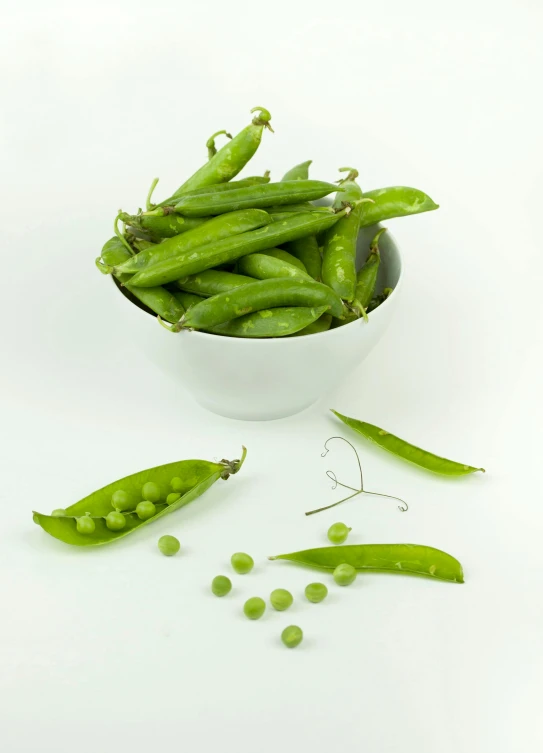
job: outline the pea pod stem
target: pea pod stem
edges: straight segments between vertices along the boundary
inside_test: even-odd
[[[153,193],[159,181],[159,178],[155,178],[152,182],[146,198],[146,209],[148,213],[156,206],[152,204],[151,201]]]
[[[121,242],[126,248],[133,257],[135,254],[134,250],[131,247],[124,236],[119,229],[118,224],[123,213],[120,209],[114,221],[114,225],[113,226],[115,234]]]
[[[224,135],[230,140],[234,137],[230,133],[225,130],[221,130],[216,132],[208,139],[206,143],[206,147],[208,151],[208,159],[214,157],[217,152],[215,142],[215,138],[220,135]]]
[[[271,116],[270,112],[266,109],[260,106],[256,106],[250,110],[250,113],[260,112],[260,116],[255,116],[252,121],[253,125],[265,127],[273,133],[274,131],[270,124]]]

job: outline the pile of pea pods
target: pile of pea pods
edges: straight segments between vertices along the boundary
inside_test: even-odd
[[[207,140],[208,160],[170,196],[155,205],[152,201],[158,178],[153,181],[144,208],[134,215],[120,211],[115,220],[115,236],[106,242],[96,263],[102,273],[113,275],[120,291],[132,302],[158,318],[159,323],[175,332],[191,329],[229,337],[269,338],[315,334],[347,324],[367,315],[393,293],[392,289],[376,290],[380,262],[379,239],[384,229],[377,229],[361,269],[356,269],[356,249],[359,230],[392,218],[434,210],[439,206],[425,193],[417,189],[400,186],[364,191],[357,181],[357,169],[339,168],[344,175],[337,184],[308,178],[311,159],[290,168],[278,182],[270,181],[270,173],[233,180],[245,167],[260,146],[265,129],[272,131],[270,111],[256,106],[252,122],[235,136],[220,130]],[[227,143],[217,151],[215,138],[224,135]],[[320,206],[317,202],[334,194],[331,206]]]

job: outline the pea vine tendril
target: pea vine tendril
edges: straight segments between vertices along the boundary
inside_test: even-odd
[[[339,486],[353,491],[354,493],[336,502],[305,513],[306,517],[332,508],[340,504],[361,494],[384,497],[396,500],[401,503],[397,508],[402,512],[408,511],[408,504],[401,498],[391,495],[365,490],[364,485],[363,474],[361,462],[357,451],[353,444],[343,437],[339,436],[334,436],[325,441],[324,450],[320,457],[326,457],[329,451],[328,444],[333,440],[341,440],[350,446],[355,454],[357,461],[360,474],[360,488],[358,489],[343,483],[337,479],[335,472],[331,470],[326,470],[326,475],[333,483],[332,491]]]

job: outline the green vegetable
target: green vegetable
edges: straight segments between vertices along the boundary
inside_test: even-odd
[[[325,599],[328,593],[327,587],[323,584],[319,582],[315,582],[307,585],[305,589],[305,595],[308,600],[313,603],[319,603]]]
[[[395,186],[364,192],[362,197],[371,199],[373,203],[364,203],[359,227],[367,227],[392,218],[407,216],[438,209],[439,207],[429,196],[417,189],[401,186]]]
[[[245,553],[241,552],[236,552],[231,557],[231,564],[234,570],[239,574],[247,574],[252,570],[254,566],[254,562],[253,558],[249,555]]]
[[[259,252],[296,239],[321,232],[334,225],[343,214],[308,212],[302,214],[292,214],[287,219],[272,223],[259,228],[198,247],[189,254],[181,254],[156,264],[135,274],[130,280],[130,285],[136,287],[151,287],[165,284],[236,260],[251,253]]]
[[[195,329],[209,329],[223,323],[247,314],[269,308],[299,306],[311,308],[328,307],[332,316],[342,318],[345,313],[344,305],[336,293],[323,284],[310,280],[271,279],[258,281],[238,288],[232,291],[209,298],[191,308],[178,323],[171,328],[173,332],[184,328]]]
[[[163,535],[158,541],[158,547],[161,553],[167,556],[173,556],[178,552],[180,548],[180,544],[179,540],[175,537],[171,535]]]
[[[230,475],[238,472],[242,466],[246,453],[245,447],[241,459],[216,463],[200,460],[190,460],[180,461],[144,470],[116,481],[102,488],[67,508],[65,517],[54,517],[34,512],[34,521],[52,536],[68,544],[79,546],[93,546],[112,542],[155,520],[176,510],[200,496],[220,478],[227,479]],[[156,504],[157,514],[148,520],[140,520],[135,512],[125,512],[126,524],[122,530],[114,531],[107,527],[105,519],[111,511],[111,501],[113,492],[121,488],[133,499],[139,498],[142,487],[149,479],[160,487],[160,501]],[[187,490],[177,501],[170,504],[165,503],[170,487],[170,481],[174,476],[183,479]],[[81,519],[88,511],[90,517],[88,522]]]
[[[339,189],[334,184],[312,180],[297,180],[248,186],[228,191],[203,193],[197,192],[184,194],[175,205],[175,211],[187,217],[198,217],[218,214],[251,208],[261,208],[281,206],[319,199]]]
[[[208,160],[212,159],[217,153],[215,142],[215,138],[220,135],[225,135],[229,139],[233,138],[231,134],[225,130],[221,130],[216,132],[208,139],[206,143],[206,147],[208,151]],[[218,184],[221,185],[229,185],[227,184]]]
[[[305,266],[302,261],[292,254],[285,250],[281,248],[272,248],[259,252],[262,254],[281,260],[290,264],[296,267],[303,272],[307,273]]]
[[[316,320],[303,329],[293,334],[293,336],[300,336],[320,333],[329,330],[333,321],[340,322],[338,319],[334,320],[333,317],[328,314],[324,313]]]
[[[462,566],[454,557],[440,550],[427,546],[408,544],[367,544],[363,545],[347,545],[317,548],[270,557],[271,560],[283,559],[322,570],[334,570],[340,564],[346,563],[351,565],[358,571],[382,571],[403,574],[413,574],[429,576],[439,580],[461,583],[464,581]]]
[[[284,629],[281,635],[281,639],[284,645],[289,648],[295,648],[302,642],[303,638],[303,633],[301,629],[297,626],[291,625]]]
[[[106,516],[105,521],[107,528],[112,531],[119,531],[123,529],[126,525],[126,519],[124,515],[120,512],[112,511]]]
[[[51,514],[51,516],[56,517],[62,517],[67,515],[66,510],[61,508],[56,508],[58,509],[53,510]]]
[[[344,523],[339,522],[332,525],[328,530],[327,535],[329,540],[334,544],[338,545],[344,543],[347,538],[349,533],[352,529],[346,526]]]
[[[285,173],[285,174],[281,180],[283,181],[306,180],[308,179],[309,166],[312,164],[312,160],[308,160],[295,166]]]
[[[140,520],[146,520],[152,518],[156,513],[156,507],[154,503],[150,501],[141,501],[136,507],[135,511],[137,515]]]
[[[111,499],[111,503],[115,510],[122,512],[123,510],[133,509],[134,505],[134,501],[130,497],[124,490],[116,490],[113,494]]]
[[[264,253],[254,253],[240,259],[238,263],[238,268],[241,273],[260,280],[278,278],[304,279],[311,280],[311,276],[294,265]]]
[[[349,585],[353,583],[356,577],[357,573],[355,568],[351,565],[346,563],[341,564],[337,565],[333,572],[333,576],[336,583],[341,586],[345,586]]]
[[[170,505],[176,502],[181,496],[181,494],[177,492],[173,492],[169,494],[168,494],[166,498],[166,502],[169,506]]]
[[[161,497],[161,490],[159,485],[153,481],[149,481],[144,484],[141,491],[142,499],[146,501],[154,502],[158,502]]]
[[[265,611],[266,606],[264,600],[259,597],[252,597],[247,600],[244,605],[243,610],[246,617],[252,620],[256,620],[260,619],[263,615]]]
[[[270,596],[270,601],[273,607],[278,611],[284,611],[292,605],[293,601],[293,597],[291,593],[287,590],[281,588],[273,590]]]
[[[363,436],[396,456],[413,463],[427,470],[440,474],[450,476],[460,476],[470,474],[478,471],[485,472],[483,468],[478,468],[446,459],[424,450],[403,440],[396,436],[374,425],[351,418],[332,410],[335,415],[348,426]]]
[[[77,518],[76,523],[76,528],[78,533],[84,535],[84,536],[92,534],[95,530],[95,521],[90,517],[90,513],[86,513],[83,517]]]
[[[328,305],[316,308],[302,307],[282,307],[266,309],[231,320],[209,329],[211,333],[225,336],[255,338],[273,338],[293,335],[305,330],[321,318],[324,312],[328,311]]]
[[[253,122],[239,133],[216,153],[211,159],[177,189],[173,196],[176,197],[193,190],[204,186],[227,182],[237,175],[256,152],[261,141],[264,128],[274,131],[270,125],[271,115],[265,108],[255,107],[250,111],[260,113],[253,118]]]
[[[179,477],[175,477],[171,479],[170,484],[172,491],[182,493],[186,490],[186,482]]]
[[[321,253],[315,236],[309,236],[293,241],[287,245],[287,249],[292,255],[303,263],[304,267],[312,278],[317,281],[321,281],[322,273],[322,262]]]
[[[212,593],[216,596],[221,597],[227,595],[231,591],[232,587],[231,581],[228,577],[221,575],[217,575],[213,580],[211,586]]]
[[[210,269],[197,274],[191,275],[176,281],[175,285],[182,291],[189,292],[205,297],[209,297],[233,290],[241,286],[254,282],[254,278],[221,270]]]
[[[126,223],[130,231],[137,233],[141,232],[149,237],[158,241],[162,239],[174,237],[190,231],[200,226],[211,219],[210,217],[196,218],[183,217],[177,214],[169,214],[162,216],[158,216],[151,214],[144,214],[132,215],[123,212],[119,214],[119,219]]]

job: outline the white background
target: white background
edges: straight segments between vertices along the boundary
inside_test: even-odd
[[[50,3],[5,4],[0,63],[2,90],[2,409],[0,677],[0,746],[6,753],[176,750],[242,752],[355,750],[382,753],[514,753],[543,746],[541,702],[543,660],[541,439],[542,273],[540,230],[542,163],[542,10],[537,0],[344,2],[104,3]],[[372,355],[336,392],[302,415],[262,425],[237,422],[207,414],[125,338],[111,288],[92,266],[118,208],[138,209],[155,174],[164,197],[205,160],[204,140],[217,128],[241,129],[255,104],[271,109],[276,134],[267,133],[250,173],[271,168],[276,179],[294,163],[313,158],[313,176],[333,180],[340,165],[356,165],[365,189],[400,183],[424,188],[442,207],[438,212],[389,223],[408,260],[402,310]],[[101,485],[138,469],[186,457],[236,457],[243,442],[250,450],[243,472],[176,515],[108,548],[80,552],[50,538],[32,524],[31,510],[66,506]],[[303,586],[321,575],[265,559],[265,555],[325,544],[325,529],[338,518],[353,526],[351,542],[409,542],[433,545],[456,555],[465,567],[465,586],[383,575],[362,575],[349,590],[331,586],[329,600],[318,606],[303,603]],[[349,483],[357,480],[349,450],[335,447],[325,461],[319,456],[325,439],[343,429],[326,410],[331,407],[378,424],[444,455],[486,467],[489,472],[457,481],[437,479],[381,453],[355,437],[368,487],[405,496],[411,509],[402,515],[392,501],[365,498],[310,519],[301,513],[337,498],[323,472],[331,467]],[[271,613],[255,624],[240,615],[244,598],[280,586],[291,589],[297,601],[289,614]],[[209,595],[208,584],[237,549],[250,551],[258,562],[252,575],[234,578],[235,591],[221,601]],[[283,649],[278,635],[291,622],[303,627],[307,639],[296,652]],[[182,553],[171,560],[158,555],[156,539],[168,531],[180,537]]]

